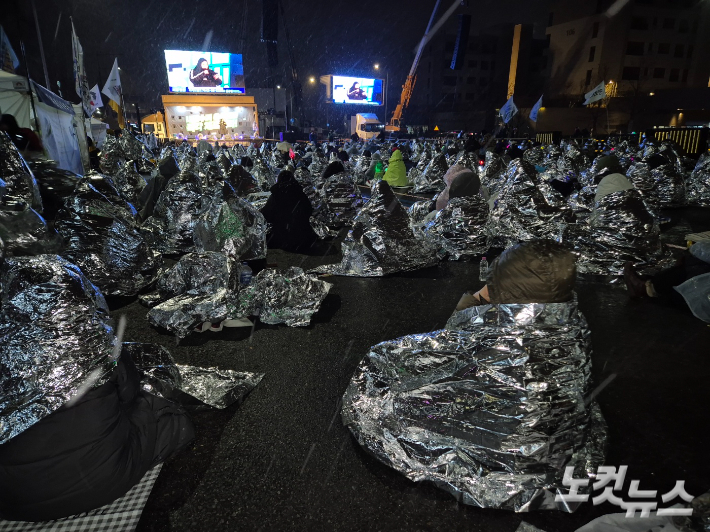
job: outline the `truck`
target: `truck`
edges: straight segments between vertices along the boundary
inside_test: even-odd
[[[377,137],[381,132],[385,130],[385,125],[381,123],[376,115],[372,113],[360,113],[351,117],[351,135],[357,133],[360,138],[366,140]]]

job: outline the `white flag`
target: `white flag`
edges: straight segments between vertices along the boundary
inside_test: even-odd
[[[75,84],[76,94],[81,98],[84,111],[90,116],[92,112],[91,106],[89,102],[89,90],[87,78],[84,66],[83,50],[76,34],[72,20],[72,44]]]
[[[503,121],[507,124],[518,111],[517,107],[513,101],[513,96],[511,96],[504,106],[500,110],[499,114]]]
[[[585,100],[584,105],[588,105],[592,103],[597,101],[602,100],[606,97],[606,89],[605,91],[606,84],[603,80],[599,85],[585,95]]]
[[[13,49],[11,44],[2,26],[0,26],[0,69],[14,74],[15,69],[19,66],[19,60]]]
[[[96,84],[89,92],[90,99],[91,111],[90,115],[94,113],[97,109],[103,106],[103,103],[101,98],[98,84]]]
[[[115,59],[113,67],[106,83],[103,88],[102,92],[117,104],[121,106],[121,92],[122,94],[119,69],[118,68],[117,59]]]
[[[530,120],[534,122],[537,122],[538,114],[539,111],[542,106],[542,102],[543,98],[542,95],[540,98],[532,109],[529,116]]]

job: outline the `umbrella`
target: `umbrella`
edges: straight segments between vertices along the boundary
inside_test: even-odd
[[[280,142],[276,144],[276,149],[277,149],[284,152],[288,152],[292,149],[292,145],[290,143],[286,142]]]

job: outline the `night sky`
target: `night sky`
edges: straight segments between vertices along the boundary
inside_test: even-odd
[[[97,83],[102,87],[110,71],[114,57],[118,57],[127,102],[139,104],[146,111],[160,106],[160,97],[167,89],[163,49],[224,51],[243,54],[247,87],[269,87],[270,70],[266,65],[266,47],[260,40],[261,2],[257,0],[171,0],[66,0],[35,0],[53,91],[60,80],[64,98],[78,102],[73,88],[70,15],[84,50],[90,87]],[[436,0],[360,0],[354,1],[282,0],[298,73],[303,83],[304,101],[314,103],[322,93],[321,85],[308,85],[308,77],[329,74],[376,76],[373,65],[378,62],[390,77],[390,101],[396,100],[414,56],[414,49],[424,32]],[[547,13],[547,1],[513,0],[468,0],[475,9],[473,27],[479,30],[500,22],[535,23],[538,35],[543,34]],[[19,56],[19,41],[24,39],[31,76],[45,85],[30,0],[4,0],[0,20]],[[279,65],[273,72],[275,82],[286,86],[289,80],[290,66],[283,25],[279,20]],[[450,0],[442,0],[440,13],[451,5]],[[204,43],[211,30],[210,43]]]

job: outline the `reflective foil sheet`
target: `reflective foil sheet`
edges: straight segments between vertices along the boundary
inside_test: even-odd
[[[118,140],[118,143],[125,158],[130,160],[139,161],[143,156],[145,145],[128,131],[124,130]]]
[[[710,207],[710,152],[707,151],[702,154],[697,163],[687,182],[687,202],[692,205]]]
[[[32,172],[22,156],[8,135],[0,130],[0,182],[4,182],[0,196],[0,208],[10,209],[15,208],[22,208],[25,204],[41,213],[42,203],[38,185]]]
[[[536,169],[529,163],[521,159],[516,159],[510,163],[506,171],[505,182],[501,188],[490,216],[491,233],[493,237],[491,246],[507,248],[518,242],[536,239],[558,239],[564,225],[574,220],[574,213],[569,209],[550,206],[538,186]]]
[[[554,494],[568,492],[561,484],[565,467],[574,466],[576,479],[591,476],[603,462],[606,427],[597,405],[586,406],[590,391],[591,343],[586,321],[573,302],[561,304],[493,305],[477,306],[452,316],[445,330],[399,338],[373,346],[356,371],[343,398],[342,419],[361,445],[378,459],[414,481],[430,481],[468,505],[521,512],[543,509],[574,510],[576,506],[556,506]]]
[[[100,158],[100,168],[102,172],[111,175],[115,174],[118,170],[123,162],[125,161],[121,147],[117,138],[112,135],[108,135],[105,140],[102,146]]]
[[[342,245],[343,258],[340,264],[321,266],[312,271],[319,273],[327,273],[338,275],[364,277],[378,277],[397,272],[411,271],[436,265],[439,260],[433,245],[417,235],[411,227],[408,214],[386,182],[380,181],[372,185],[371,199],[367,202],[354,221],[351,229]]]
[[[148,312],[148,320],[152,325],[166,329],[174,334],[179,338],[183,338],[190,334],[195,327],[205,322],[219,323],[228,318],[240,317],[235,311],[239,287],[240,265],[222,253],[215,252],[187,253],[176,263],[174,267],[159,278],[157,284],[158,297],[151,296],[141,300],[145,303],[154,303],[161,301]]]
[[[275,178],[273,173],[260,156],[254,156],[253,161],[254,165],[251,169],[251,173],[263,191],[267,191],[276,183]]]
[[[82,273],[77,266],[55,255],[41,255],[35,257],[7,258],[3,267],[1,282],[3,290],[0,317],[0,444],[5,443],[63,405],[74,396],[82,385],[94,382],[101,385],[114,367],[112,356],[114,337],[106,304],[100,292]]]
[[[120,195],[127,201],[131,203],[136,203],[140,194],[146,185],[146,180],[137,172],[134,161],[128,161],[122,165],[115,175],[113,181]]]
[[[141,385],[144,390],[155,395],[180,402],[181,398],[178,392],[185,393],[214,408],[223,409],[236,402],[241,402],[260,382],[264,374],[237,371],[215,368],[206,368],[188,365],[176,364],[168,351],[160,345],[135,343],[124,343],[122,347],[123,353],[129,354],[135,363],[141,374]]]
[[[326,179],[322,186],[317,190],[322,208],[314,215],[317,220],[332,229],[338,229],[350,224],[355,218],[363,203],[362,196],[359,189],[349,174],[345,172],[341,172]]]
[[[236,261],[252,260],[265,258],[267,253],[266,238],[266,221],[261,213],[251,204],[242,198],[230,198],[225,201],[214,201],[210,206],[200,217],[194,227],[194,239],[195,247],[198,252],[209,251],[219,251]]]
[[[506,166],[504,162],[503,157],[491,151],[487,151],[485,157],[485,164],[479,175],[482,185],[488,190],[490,195],[493,196],[498,193],[500,187],[504,181],[504,173],[506,170]]]
[[[183,170],[177,175],[171,178],[157,201],[153,214],[143,226],[150,234],[151,240],[156,249],[167,254],[181,254],[194,250],[193,232],[198,219],[204,214],[211,204],[211,198],[203,198],[203,188],[201,179],[194,173]]]
[[[618,276],[622,274],[624,263],[630,261],[643,273],[651,273],[672,264],[670,253],[664,249],[659,237],[660,230],[657,222],[648,210],[637,190],[628,190],[609,194],[596,203],[594,210],[586,224],[571,224],[566,227],[562,236],[563,243],[569,245],[578,257],[577,264],[578,273],[582,274]]]
[[[421,175],[412,174],[414,188],[412,193],[440,192],[446,187],[443,178],[449,168],[446,158],[443,154],[438,154],[433,157]]]
[[[48,254],[59,253],[62,246],[62,241],[56,231],[47,227],[45,220],[35,211],[26,206],[23,210],[15,211],[0,210],[0,240],[4,243],[6,256],[14,256]]]
[[[482,254],[488,250],[490,240],[488,232],[489,206],[487,202],[479,196],[456,198],[450,200],[446,207],[439,212],[434,220],[428,223],[424,229],[426,236],[437,248],[439,257],[447,257],[452,260],[458,260],[462,258]]]
[[[56,218],[55,227],[64,240],[66,246],[62,255],[78,265],[84,274],[108,296],[133,296],[154,281],[162,264],[162,258],[148,242],[142,229],[137,225],[135,209],[128,203],[121,199],[109,180],[98,174],[83,178]],[[107,193],[102,193],[99,188]]]
[[[314,212],[317,212],[321,207],[321,199],[316,191],[310,172],[305,168],[298,168],[294,173],[294,177],[301,186],[303,190],[310,202]]]
[[[219,409],[225,408],[236,402],[241,402],[259,383],[264,377],[263,373],[240,372],[226,369],[210,368],[178,364],[177,367],[180,372],[182,383],[180,390],[197,399],[209,406]]]
[[[269,269],[263,270],[255,277],[250,285],[239,294],[239,305],[236,315],[241,316],[258,316],[263,323],[275,325],[283,323],[292,327],[300,327],[309,325],[312,317],[318,310],[331,289],[332,285],[296,267],[291,267],[284,271]]]

